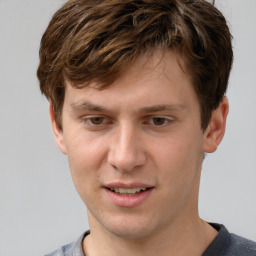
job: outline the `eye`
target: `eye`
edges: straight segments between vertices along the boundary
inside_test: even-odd
[[[104,123],[105,118],[101,117],[91,117],[93,118],[88,118],[88,120],[91,124],[96,125],[100,125]]]
[[[162,126],[168,123],[168,120],[166,118],[160,117],[153,117],[152,120],[152,124],[156,125],[157,126]]]
[[[155,116],[153,117],[149,117],[147,121],[146,120],[145,124],[149,124],[153,126],[159,127],[163,127],[169,124],[170,122],[171,124],[172,118],[163,117],[159,116]]]
[[[111,124],[111,120],[105,117],[101,116],[86,116],[82,118],[83,125],[87,128],[91,130],[98,129],[104,129],[107,125]]]

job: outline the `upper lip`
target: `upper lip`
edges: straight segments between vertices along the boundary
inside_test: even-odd
[[[104,186],[104,187],[109,188],[122,188],[126,189],[137,188],[152,188],[153,186],[151,185],[139,182],[126,183],[118,182],[112,182],[114,183],[109,183],[105,185]]]

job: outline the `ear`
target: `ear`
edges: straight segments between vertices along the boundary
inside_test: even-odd
[[[229,104],[227,98],[224,96],[222,100],[217,109],[213,111],[209,124],[206,130],[204,136],[205,134],[204,140],[203,151],[206,153],[211,153],[215,151],[222,140],[224,136],[225,132],[226,125],[226,121],[229,109]]]
[[[52,104],[50,102],[49,107],[49,112],[51,124],[55,141],[58,147],[62,152],[63,154],[67,154],[66,148],[63,135],[63,132],[58,125],[56,121],[55,115]]]

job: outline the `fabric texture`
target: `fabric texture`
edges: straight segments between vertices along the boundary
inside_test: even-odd
[[[208,223],[213,227],[219,232],[216,237],[203,254],[202,256],[256,256],[256,242],[249,240],[231,233],[229,233],[225,226],[218,224],[212,223]],[[79,238],[76,242],[63,246],[58,250],[44,256],[85,256],[83,253],[82,244],[83,238],[91,232],[87,231],[82,235]]]
[[[82,242],[85,236],[86,236],[91,232],[87,231],[85,233],[80,236],[77,240],[77,241],[74,242],[63,246],[59,249],[49,254],[45,255],[46,256],[84,256],[83,250],[82,247]]]
[[[216,229],[219,233],[203,254],[202,256],[256,256],[256,242],[247,239],[228,232],[228,230],[222,225],[213,223],[209,223],[210,225]]]

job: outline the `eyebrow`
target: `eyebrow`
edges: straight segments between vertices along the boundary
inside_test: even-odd
[[[186,105],[182,104],[172,104],[174,105],[166,104],[158,104],[160,105],[155,105],[143,107],[137,112],[142,113],[150,113],[162,111],[182,111],[186,109],[187,107]],[[77,111],[86,111],[105,112],[114,112],[102,106],[95,104],[91,103],[88,101],[84,101],[80,103],[71,103],[71,106],[72,110]]]
[[[141,108],[139,111],[140,112],[145,113],[149,113],[163,111],[181,111],[186,109],[188,107],[182,104],[173,105],[167,104],[161,104],[159,105],[155,105]]]
[[[81,103],[71,103],[71,108],[76,111],[87,111],[85,110],[100,112],[106,111],[106,108],[103,107],[99,105],[90,103],[91,102],[85,101]]]

